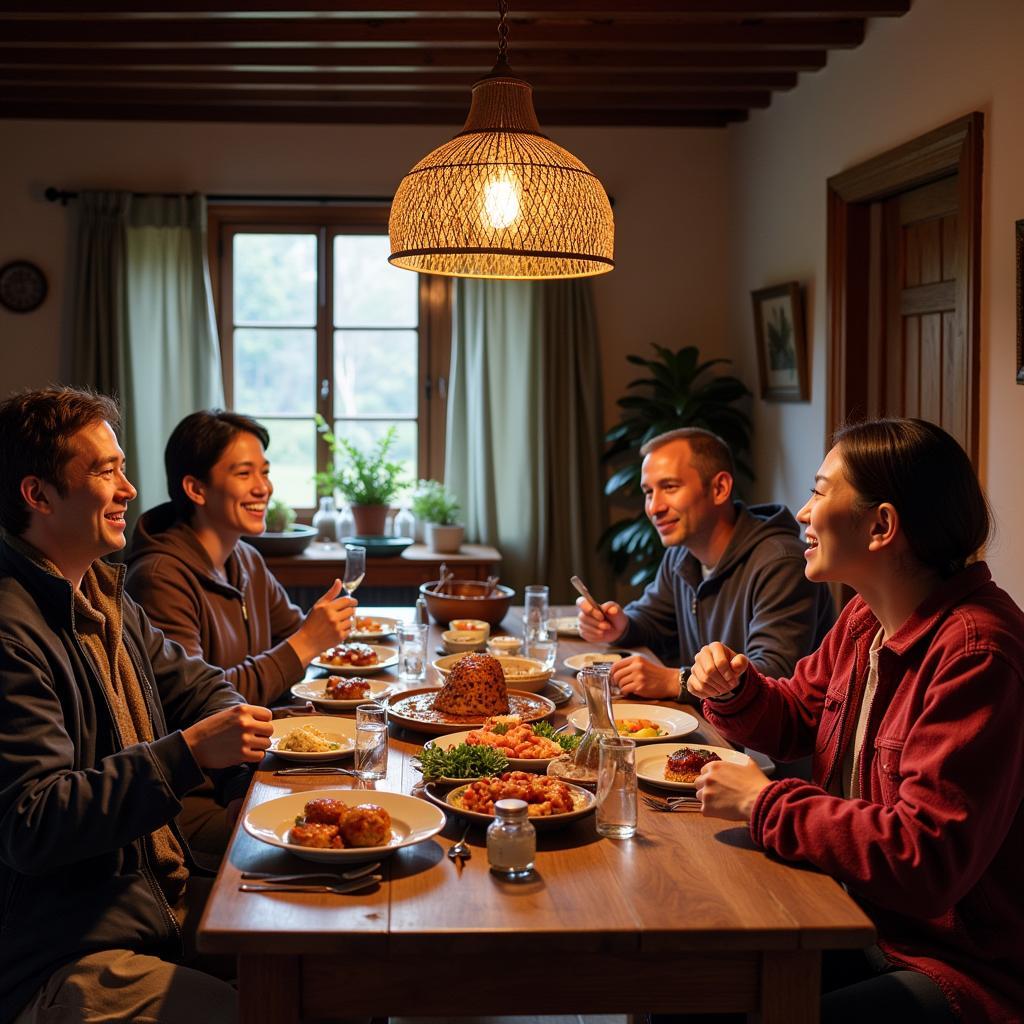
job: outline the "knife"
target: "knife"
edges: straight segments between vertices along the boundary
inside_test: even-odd
[[[281,884],[275,884],[243,883],[238,886],[238,891],[243,892],[268,893],[315,893],[344,894],[361,890],[380,883],[383,879],[381,875],[370,875],[359,879],[338,884],[318,884],[302,885],[285,883]]]

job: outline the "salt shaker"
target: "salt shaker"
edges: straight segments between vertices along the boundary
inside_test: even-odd
[[[491,872],[507,880],[516,881],[528,878],[533,872],[536,849],[536,831],[528,816],[528,807],[526,801],[515,799],[503,799],[495,803],[496,818],[487,829],[487,851]]]

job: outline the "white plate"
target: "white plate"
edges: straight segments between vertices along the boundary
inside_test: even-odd
[[[547,758],[529,759],[508,757],[509,766],[507,770],[517,770],[544,773],[548,764],[553,758]],[[466,742],[471,732],[480,730],[469,730],[440,736],[425,742],[424,747],[438,747],[442,749],[449,749]],[[465,783],[476,780],[472,779],[455,779],[447,777],[436,781]]]
[[[537,693],[543,690],[554,671],[546,668],[540,660],[514,655],[502,655],[497,658],[502,668],[507,688]],[[447,655],[433,662],[433,667],[444,680],[457,662],[466,655],[462,653]],[[509,670],[527,673],[521,675],[509,674]]]
[[[746,754],[729,748],[724,748],[698,743],[661,743],[654,745],[648,745],[636,752],[636,768],[638,778],[652,785],[667,789],[694,792],[695,784],[667,780],[664,776],[665,767],[669,756],[680,748],[705,749],[714,752],[723,760],[739,764],[748,764],[750,760]]]
[[[529,821],[539,830],[557,829],[593,812],[596,806],[596,794],[580,787],[567,783],[571,791],[574,809],[569,812],[545,816],[530,816]],[[495,819],[493,815],[465,809],[458,803],[469,783],[464,784],[446,793],[440,791],[433,782],[424,787],[424,794],[436,804],[472,821],[487,825]]]
[[[354,630],[349,634],[349,641],[370,642],[390,636],[393,636],[396,632],[399,620],[394,618],[374,615],[364,616],[356,616],[360,618],[369,618],[381,624],[382,629],[378,631]]]
[[[366,697],[347,699],[332,699],[325,696],[326,679],[304,680],[291,688],[291,694],[303,700],[308,700],[318,707],[331,711],[352,710],[360,704],[370,701],[381,701],[391,694],[394,684],[385,681],[369,680],[370,689]]]
[[[398,661],[398,653],[396,649],[373,644],[366,644],[377,653],[379,661],[375,664],[365,666],[343,665],[335,665],[321,662],[319,657],[312,660],[311,664],[315,667],[325,670],[331,673],[349,676],[362,676],[375,674],[396,665]]]
[[[353,753],[355,746],[355,724],[353,720],[329,717],[324,715],[306,715],[274,719],[270,752],[286,760],[311,763],[338,759]],[[322,752],[302,752],[278,749],[280,743],[296,729],[306,725],[313,726],[325,734],[329,739],[342,744],[342,749]]]
[[[689,734],[699,727],[699,720],[688,712],[661,706],[630,702],[628,703],[612,703],[613,719],[649,719],[656,722],[660,728],[666,730],[663,735],[656,737],[634,737],[636,744],[648,744],[659,743]],[[586,707],[579,707],[567,715],[567,722],[580,731],[585,731],[590,720]]]
[[[446,816],[436,807],[420,799],[388,791],[335,788],[298,792],[264,802],[251,809],[243,820],[244,829],[256,839],[288,851],[303,859],[319,862],[344,862],[377,860],[400,848],[424,841],[444,829]],[[392,838],[388,845],[334,850],[306,847],[287,841],[288,831],[302,813],[307,802],[319,798],[339,799],[352,806],[364,803],[373,803],[386,809],[392,817]]]
[[[572,616],[561,617],[551,620],[558,635],[579,637],[579,629],[578,616]]]
[[[577,672],[596,663],[613,663],[626,657],[630,656],[629,652],[619,651],[606,651],[604,652],[588,652],[575,655],[564,660],[563,665],[571,671]]]

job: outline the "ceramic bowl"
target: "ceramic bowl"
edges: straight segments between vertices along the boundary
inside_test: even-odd
[[[489,596],[484,596],[487,592],[487,582],[476,580],[456,580],[448,580],[444,592],[439,591],[440,581],[433,581],[422,584],[418,590],[425,598],[429,612],[435,622],[445,625],[456,619],[474,618],[482,620],[493,626],[498,626],[507,614],[515,594],[515,589],[499,584],[494,589],[494,593]]]
[[[484,636],[476,632],[468,632],[449,630],[442,633],[443,646],[449,654],[475,652],[484,650],[485,640]]]

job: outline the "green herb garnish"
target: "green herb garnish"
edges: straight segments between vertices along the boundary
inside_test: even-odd
[[[577,748],[582,737],[579,735],[568,735],[564,733],[556,733],[555,727],[549,722],[545,721],[533,722],[533,730],[535,734],[552,740],[556,742],[566,751],[572,751]]]
[[[424,748],[414,760],[414,764],[420,769],[426,782],[441,778],[466,779],[497,775],[508,769],[508,758],[498,749],[485,745],[472,745],[463,743],[448,749],[443,749],[437,746]]]

